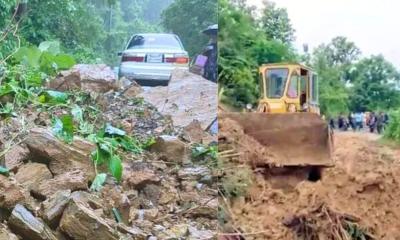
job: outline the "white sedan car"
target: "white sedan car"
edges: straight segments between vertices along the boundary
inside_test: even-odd
[[[119,53],[121,57],[121,62],[119,68],[119,77],[124,77],[131,80],[134,80],[140,84],[149,86],[158,85],[168,85],[172,71],[176,68],[188,69],[189,61],[189,57],[183,46],[181,41],[177,35],[171,34],[151,34],[136,34],[130,39],[124,51]]]

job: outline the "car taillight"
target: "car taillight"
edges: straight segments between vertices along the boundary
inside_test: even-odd
[[[189,58],[187,56],[173,55],[167,55],[166,53],[165,58],[165,62],[168,63],[186,64],[189,62]]]
[[[122,60],[120,61],[125,62],[143,62],[145,57],[143,56],[137,56],[123,55],[122,58]]]

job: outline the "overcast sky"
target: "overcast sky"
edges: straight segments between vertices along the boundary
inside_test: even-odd
[[[382,54],[398,68],[400,69],[400,1],[392,0],[272,0],[280,7],[286,8],[290,17],[292,24],[296,31],[296,47],[301,50],[303,43],[309,43],[310,50],[322,43],[328,43],[333,37],[341,35],[346,37],[357,45],[361,50],[364,56],[368,56],[372,54]],[[262,0],[248,0],[250,5],[262,6]]]

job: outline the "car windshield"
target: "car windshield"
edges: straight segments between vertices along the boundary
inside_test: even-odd
[[[268,69],[266,73],[267,89],[267,97],[270,98],[281,98],[283,95],[287,79],[288,73],[288,69],[284,68],[280,69]]]
[[[128,49],[147,48],[169,48],[182,49],[182,47],[180,41],[173,35],[153,34],[155,35],[138,35],[134,36],[130,42],[129,41]]]

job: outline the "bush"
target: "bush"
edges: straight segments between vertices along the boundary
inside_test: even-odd
[[[393,140],[400,143],[400,109],[393,111],[389,114],[389,123],[386,128],[384,133],[384,137],[387,139]]]

